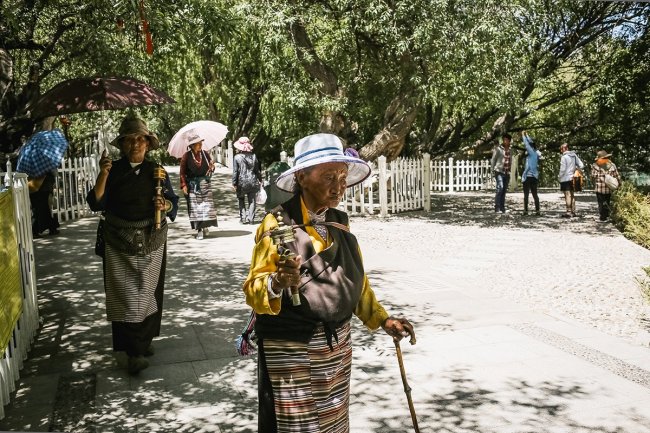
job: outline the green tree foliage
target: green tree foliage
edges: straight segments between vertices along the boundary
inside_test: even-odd
[[[297,138],[319,130],[335,132],[350,144],[358,146],[365,158],[429,152],[434,155],[485,154],[503,131],[529,130],[544,150],[567,140],[586,151],[601,146],[615,151],[635,168],[650,166],[645,148],[647,132],[648,31],[650,4],[638,2],[514,0],[510,1],[432,0],[297,0],[264,0],[257,2],[234,0],[113,1],[5,0],[1,5],[0,34],[5,55],[0,57],[0,90],[5,90],[0,121],[0,143],[5,151],[15,148],[31,128],[27,107],[30,100],[59,81],[76,76],[101,75],[130,75],[168,92],[178,103],[139,110],[166,141],[183,124],[198,119],[219,120],[230,127],[230,140],[246,134],[253,138],[257,150],[265,159],[275,159],[280,150],[290,150]],[[100,118],[97,114],[73,116],[73,132],[77,137],[94,128]],[[154,47],[153,56],[146,53],[141,12],[150,25]],[[123,112],[103,113],[102,117],[112,129]]]

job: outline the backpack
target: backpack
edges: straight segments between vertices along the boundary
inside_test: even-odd
[[[577,192],[582,191],[584,184],[584,180],[582,172],[578,169],[577,168],[572,179],[573,185],[573,191]]]
[[[237,189],[246,193],[256,191],[260,189],[260,183],[256,174],[256,170],[257,160],[254,154],[251,154],[251,158],[246,155],[239,159],[237,182]]]
[[[585,180],[583,172],[584,164],[581,168],[578,163],[579,159],[574,153],[575,168],[576,167],[572,180],[573,184],[573,191],[582,191],[585,184]]]

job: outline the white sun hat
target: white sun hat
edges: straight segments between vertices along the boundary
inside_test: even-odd
[[[204,140],[194,129],[190,130],[186,133],[186,137],[188,145],[190,145],[204,141]]]
[[[300,139],[294,146],[294,166],[280,175],[276,180],[278,188],[290,192],[295,192],[296,186],[295,178],[294,174],[300,170],[320,164],[334,162],[343,162],[348,164],[347,186],[350,187],[359,183],[366,179],[371,173],[371,169],[367,162],[359,158],[349,156],[344,154],[342,142],[336,135],[325,133],[317,133]]]

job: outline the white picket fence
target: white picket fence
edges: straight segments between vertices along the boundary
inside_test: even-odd
[[[431,167],[432,173],[432,189],[435,191],[449,191],[447,192],[478,190],[486,188],[492,181],[492,173],[489,160],[455,160],[451,157],[446,160],[441,159],[432,161]]]
[[[87,205],[85,197],[88,191],[94,186],[95,180],[99,172],[98,155],[90,155],[92,156],[82,158],[64,159],[57,173],[52,206],[52,213],[58,216],[59,221],[69,221],[94,214]]]
[[[491,188],[494,182],[489,160],[456,160],[452,158],[431,161],[428,154],[424,154],[422,158],[399,158],[387,164],[385,157],[379,157],[370,178],[361,184],[348,189],[339,208],[351,214],[373,214],[378,213],[382,216],[417,210],[431,211],[430,197],[431,191],[450,192],[458,192]]]
[[[27,175],[20,173],[12,173],[11,166],[8,162],[6,172],[0,172],[0,189],[12,189],[14,202],[14,220],[17,236],[22,289],[23,289],[23,307],[22,312],[14,328],[8,346],[0,348],[1,357],[0,362],[0,419],[4,418],[4,406],[10,402],[10,395],[16,388],[15,382],[19,379],[24,360],[25,360],[39,326],[39,319],[33,243],[31,225],[31,210],[27,180]]]

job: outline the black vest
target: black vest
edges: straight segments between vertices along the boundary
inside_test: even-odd
[[[303,260],[301,267],[301,281],[299,287],[301,306],[293,306],[288,291],[283,292],[280,314],[276,315],[261,314],[257,316],[255,327],[256,334],[261,338],[267,338],[305,342],[310,340],[316,327],[321,324],[328,330],[332,331],[350,320],[360,298],[363,287],[365,274],[356,237],[350,233],[332,226],[328,226],[329,233],[332,238],[331,246],[316,254],[310,238],[303,226],[295,229],[295,241],[285,245],[294,253],[301,256]],[[303,225],[300,198],[297,194],[288,201],[281,205],[285,222],[295,225]],[[348,225],[347,213],[335,209],[328,209],[326,213],[326,221]]]

